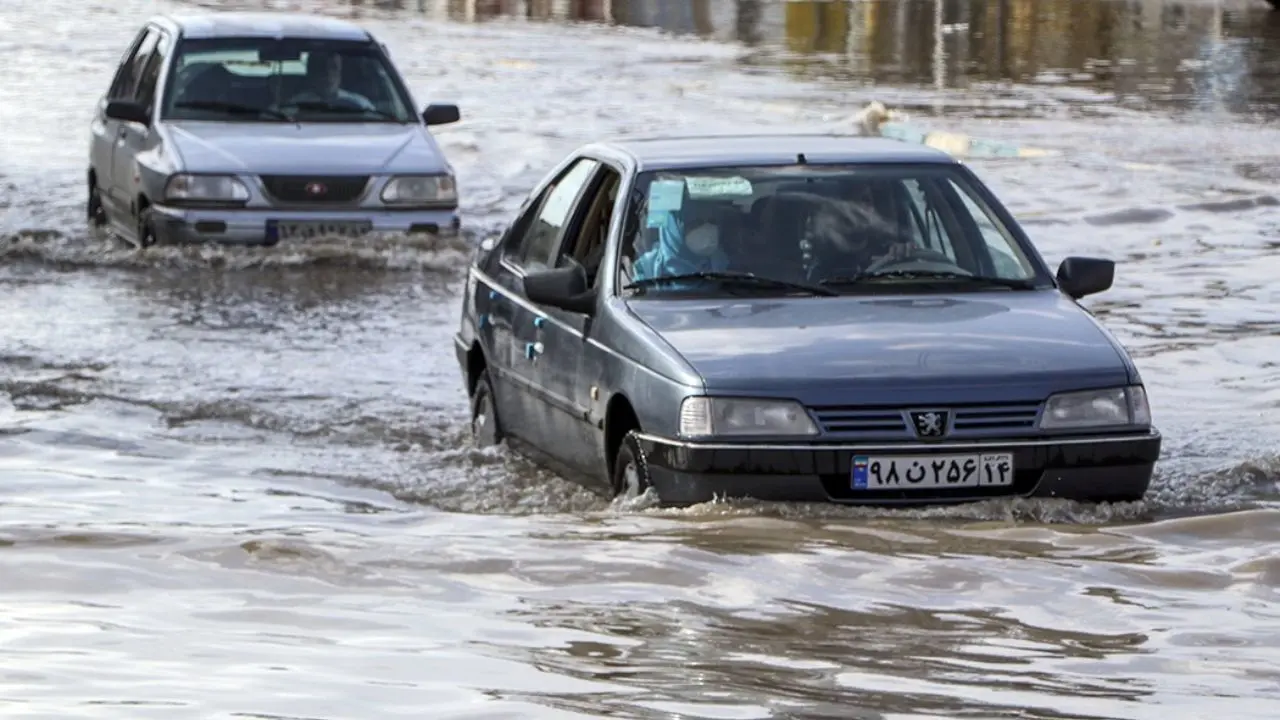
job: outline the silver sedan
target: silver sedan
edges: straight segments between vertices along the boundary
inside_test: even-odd
[[[158,16],[147,21],[123,56],[108,92],[100,100],[93,121],[87,184],[88,221],[143,248],[153,244],[208,242],[255,245],[382,232],[454,235],[460,228],[454,171],[427,127],[458,121],[457,106],[433,103],[420,112],[384,46],[360,26],[334,19],[300,15],[253,13],[219,13],[181,16]]]

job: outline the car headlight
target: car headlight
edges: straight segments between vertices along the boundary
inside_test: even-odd
[[[1145,389],[1140,385],[1099,390],[1064,393],[1051,396],[1046,403],[1040,422],[1040,429],[1062,429],[1113,426],[1150,426],[1151,414]]]
[[[246,185],[233,175],[211,175],[177,174],[169,178],[165,188],[165,198],[167,202],[188,203],[218,203],[241,204],[249,200],[249,191]]]
[[[679,426],[680,435],[685,438],[731,436],[812,436],[818,434],[818,429],[806,411],[798,402],[787,400],[704,397],[687,397],[680,407]]]
[[[389,205],[456,205],[457,195],[454,178],[449,175],[423,175],[421,176],[401,176],[392,178],[386,185],[381,194],[382,202]]]

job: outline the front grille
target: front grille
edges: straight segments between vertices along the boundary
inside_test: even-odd
[[[1017,404],[957,407],[954,411],[953,434],[990,431],[1011,431],[1035,429],[1040,407],[1039,403],[1021,403]]]
[[[907,420],[908,409],[951,409],[952,419],[946,438],[969,438],[1027,434],[1035,430],[1041,403],[1005,403],[948,405],[944,403],[915,405],[911,407],[817,406],[810,408],[816,417],[823,435],[846,440],[894,440],[915,439],[915,434]]]
[[[895,409],[861,409],[854,407],[819,407],[814,409],[823,433],[828,434],[880,436],[893,436],[906,434],[908,430],[902,410]]]
[[[369,176],[321,176],[299,175],[261,175],[260,179],[267,193],[276,201],[293,204],[331,204],[352,203],[360,198],[369,182]]]

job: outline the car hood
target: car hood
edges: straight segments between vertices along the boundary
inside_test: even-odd
[[[446,171],[447,165],[442,154],[422,126],[385,123],[314,123],[297,125],[286,123],[224,123],[185,121],[168,123],[169,144],[181,159],[183,170],[201,172],[307,174],[334,174],[429,173]]]
[[[946,296],[767,298],[716,300],[639,299],[628,302],[629,309],[658,334],[702,376],[710,393],[786,395],[810,404],[890,404],[920,402],[1038,401],[1054,392],[1128,384],[1128,364],[1115,343],[1087,312],[1056,290],[983,292]]]

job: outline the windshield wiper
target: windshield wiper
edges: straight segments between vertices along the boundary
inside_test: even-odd
[[[290,122],[295,122],[294,118],[286,113],[271,108],[246,105],[232,102],[216,101],[182,101],[175,103],[174,108],[222,111],[231,114],[253,115],[260,117],[270,117]]]
[[[368,108],[342,103],[323,101],[303,100],[288,103],[300,110],[318,111],[345,114],[372,114],[384,119],[404,124],[404,120],[392,114],[376,108]]]
[[[880,279],[902,279],[939,280],[996,286],[1019,290],[1029,290],[1035,288],[1033,280],[1019,279],[1011,279],[988,276],[980,276],[958,271],[932,270],[894,270],[863,273],[857,275],[828,278],[821,281],[821,286],[848,286],[861,284]]]
[[[827,287],[757,275],[752,273],[720,271],[709,271],[648,278],[634,281],[623,286],[622,290],[641,289],[674,282],[697,280],[715,281],[722,283],[803,291],[812,295],[835,296],[839,294]]]

